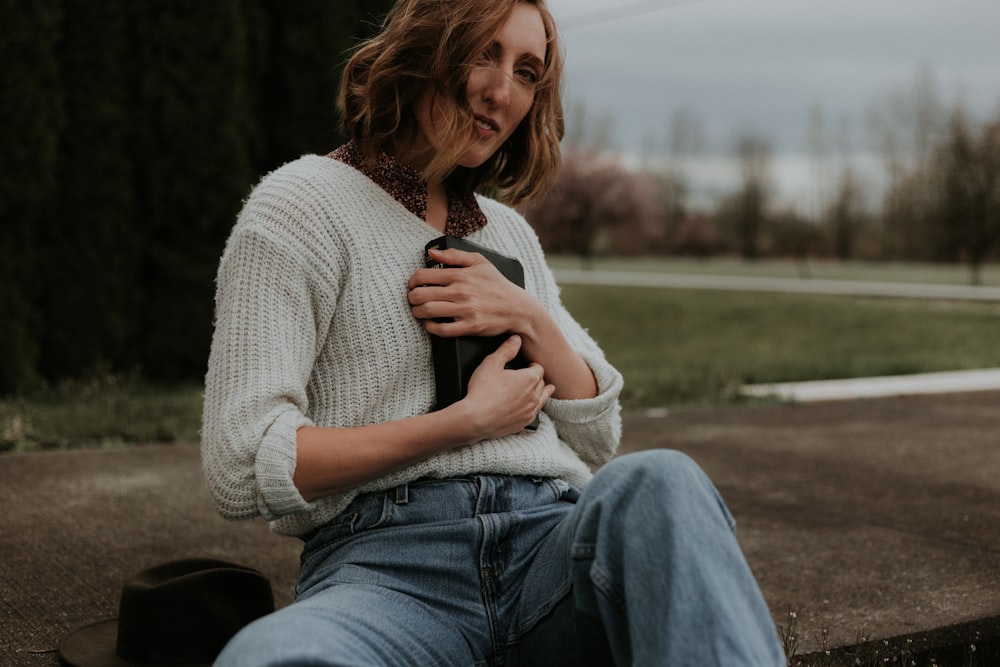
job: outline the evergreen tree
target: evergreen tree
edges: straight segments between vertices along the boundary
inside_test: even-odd
[[[138,120],[135,162],[140,194],[139,222],[142,226],[144,244],[141,285],[145,296],[139,313],[143,369],[152,379],[169,380],[198,377],[203,374],[212,330],[214,273],[223,245],[241,201],[253,177],[247,134],[251,125],[248,101],[245,13],[241,0],[180,0],[169,2],[137,3]]]
[[[243,198],[260,175],[303,153],[328,151],[340,142],[335,107],[341,68],[353,47],[376,29],[392,0],[302,0],[290,4],[276,0],[154,0],[138,3],[128,0],[0,0],[0,84],[0,152],[5,174],[0,191],[0,394],[22,389],[44,377],[54,381],[97,371],[139,368],[152,380],[201,379],[212,333],[214,277],[221,252]]]
[[[36,302],[39,294],[39,277],[60,268],[42,260],[36,231],[48,223],[55,199],[59,130],[63,116],[56,48],[59,40],[60,4],[58,0],[1,0],[0,61],[0,150],[4,176],[0,181],[0,392],[8,392],[25,387],[36,380],[39,355],[38,337],[43,325]]]
[[[47,263],[59,270],[45,272],[41,304],[46,325],[42,331],[42,371],[48,378],[92,374],[100,365],[114,371],[134,364],[135,312],[140,300],[138,276],[140,241],[132,162],[129,153],[131,120],[130,87],[133,77],[127,66],[131,57],[130,2],[91,2],[87,0],[64,0],[63,38],[60,45],[61,83],[66,103],[66,122],[60,143],[57,209],[41,231]]]
[[[270,169],[306,153],[324,153],[342,143],[336,106],[343,65],[360,42],[375,32],[392,3],[388,0],[356,0],[352,2],[330,2],[326,0],[302,0],[295,2],[280,0],[263,0],[268,19],[270,51],[269,68],[265,75],[261,108],[261,123],[267,127],[270,139],[265,164]]]

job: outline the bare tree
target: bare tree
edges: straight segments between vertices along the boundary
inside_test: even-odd
[[[833,128],[828,127],[823,111],[818,106],[811,108],[807,123],[808,146],[812,163],[814,196],[810,213],[814,222],[828,233],[829,249],[839,260],[849,260],[855,255],[859,232],[866,221],[866,193],[864,185],[858,177],[855,165],[856,156],[852,142],[851,122],[848,116],[842,114]],[[803,238],[810,237],[814,240],[820,234],[804,234]],[[888,143],[893,144],[895,138],[889,138]]]
[[[822,250],[823,236],[820,228],[810,220],[802,216],[793,207],[778,212],[770,217],[767,237],[769,254],[794,259],[800,276],[807,279],[810,275],[809,258]]]
[[[706,214],[692,213],[678,220],[674,226],[667,241],[667,250],[673,254],[693,256],[704,260],[722,249],[722,240],[716,222]]]
[[[741,169],[742,185],[738,197],[739,204],[735,221],[736,225],[737,243],[741,256],[746,259],[757,259],[760,255],[760,238],[764,224],[768,203],[770,187],[770,145],[764,138],[751,134],[746,134],[738,139],[736,149]]]
[[[941,149],[941,199],[939,211],[949,238],[970,266],[970,282],[976,286],[981,283],[981,266],[1000,238],[1000,120],[990,124],[976,137],[967,120],[961,106],[957,106],[952,116],[948,139]]]
[[[841,260],[851,260],[855,255],[858,235],[865,217],[863,209],[863,189],[850,164],[846,164],[841,173],[837,187],[836,194],[829,204],[825,214],[830,232],[834,255]]]
[[[928,217],[932,202],[931,173],[933,169],[934,148],[942,137],[946,126],[947,114],[939,96],[933,73],[929,66],[923,64],[918,70],[915,80],[909,88],[891,91],[884,102],[884,108],[874,109],[870,115],[870,126],[881,148],[888,179],[882,213],[883,227],[883,254],[884,258],[932,259],[936,250],[926,242],[932,235],[933,220]]]
[[[687,169],[689,160],[702,153],[704,146],[704,129],[700,118],[693,112],[687,109],[678,109],[670,115],[667,131],[665,150],[660,142],[654,141],[647,142],[647,148],[643,156],[642,170],[647,174],[656,188],[655,194],[663,214],[662,223],[665,238],[672,238],[676,235],[678,225],[688,217],[689,201],[691,190]],[[662,146],[658,152],[654,147],[658,145]]]
[[[646,252],[660,243],[663,232],[653,181],[648,175],[629,171],[618,159],[593,151],[569,151],[565,152],[561,169],[555,185],[543,199],[525,207],[524,213],[535,228],[544,247],[550,252],[572,253],[580,257],[586,267],[597,254],[606,253],[631,255]]]
[[[815,106],[810,109],[807,122],[807,140],[812,163],[814,196],[810,213],[817,222],[821,219],[824,211],[829,205],[831,200],[830,185],[832,181],[831,170],[831,152],[827,136],[825,119],[822,108]]]
[[[580,152],[606,153],[610,151],[614,140],[613,135],[613,119],[611,115],[606,113],[593,118],[584,104],[577,102],[571,106],[566,123],[566,133],[563,143],[567,151]]]

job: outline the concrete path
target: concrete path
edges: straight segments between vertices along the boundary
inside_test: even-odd
[[[1000,392],[979,392],[677,411],[626,415],[623,453],[651,448],[684,450],[702,465],[716,483],[738,521],[738,534],[779,627],[787,627],[789,612],[795,612],[797,654],[856,643],[859,638],[882,640],[900,635],[926,642],[924,632],[945,629],[963,645],[977,643],[980,657],[986,656],[988,622],[1000,615]],[[258,568],[271,578],[279,605],[290,602],[300,546],[297,540],[273,536],[262,522],[227,523],[215,514],[202,481],[197,446],[185,444],[0,455],[0,665],[55,666],[58,640],[74,627],[115,614],[120,586],[129,574],[166,560],[201,556],[228,559]]]
[[[1000,301],[1000,287],[977,287],[962,285],[953,285],[837,280],[780,278],[722,275],[685,274],[678,273],[566,269],[555,270],[556,281],[561,284],[600,285],[741,291],[796,293],[851,296],[868,296],[902,298],[924,298],[983,301]]]
[[[760,397],[772,396],[782,400],[801,402],[856,399],[921,394],[935,394],[951,392],[990,391],[1000,390],[1000,368],[975,370],[943,372],[881,377],[750,385],[742,388],[740,392],[747,396]]]

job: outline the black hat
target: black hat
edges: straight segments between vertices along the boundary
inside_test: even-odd
[[[165,563],[140,572],[126,582],[121,593],[118,618],[98,622],[74,630],[60,642],[59,653],[62,660],[73,667],[93,667],[161,664],[184,665],[209,665],[233,635],[248,623],[275,610],[270,582],[259,572],[250,568],[222,561],[207,559],[189,559]]]

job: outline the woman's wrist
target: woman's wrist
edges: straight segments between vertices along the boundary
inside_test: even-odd
[[[547,331],[549,335],[555,330],[561,338],[562,335],[549,312],[534,295],[526,292],[524,301],[515,318],[516,325],[511,333],[515,333],[521,336],[524,345],[529,348],[533,348],[545,340]]]
[[[536,307],[525,310],[525,317],[521,318],[521,331],[516,332],[522,336],[524,354],[529,360],[539,363],[545,371],[545,380],[555,386],[554,399],[572,399],[591,398],[597,395],[598,389],[593,373],[589,366],[572,347],[553,317],[537,300],[531,297]]]

